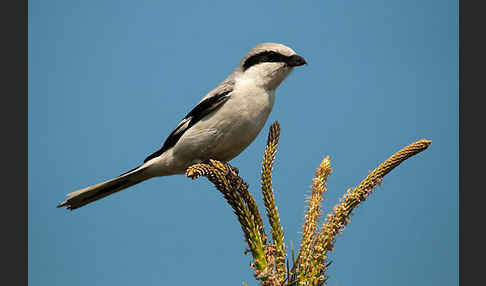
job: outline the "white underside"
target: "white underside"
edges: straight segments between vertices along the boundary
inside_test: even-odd
[[[275,96],[275,90],[266,91],[263,87],[259,87],[251,80],[237,79],[235,87],[228,100],[218,109],[199,121],[193,126],[187,130],[175,145],[160,156],[145,163],[150,166],[147,171],[154,176],[162,176],[176,174],[183,174],[190,165],[212,159],[220,160],[225,162],[229,161],[241,153],[256,137],[264,126],[274,104]]]

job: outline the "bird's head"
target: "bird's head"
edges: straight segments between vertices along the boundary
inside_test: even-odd
[[[294,67],[301,66],[308,63],[304,58],[296,54],[296,52],[290,48],[282,44],[276,43],[261,43],[252,48],[244,57],[237,68],[239,75],[247,79],[251,79],[258,85],[260,85],[267,89],[275,89],[288,75],[292,71]]]

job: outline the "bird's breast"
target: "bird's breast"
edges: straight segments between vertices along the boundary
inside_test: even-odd
[[[227,101],[220,107],[200,120],[186,131],[176,144],[170,151],[165,162],[178,172],[183,172],[189,165],[210,159],[214,159],[227,162],[234,158],[250,145],[260,132],[265,124],[274,104],[274,92],[258,88],[250,83],[242,82],[240,86],[236,85]]]
[[[218,146],[215,147],[216,155],[222,157],[225,161],[229,161],[243,151],[257,136],[265,124],[274,104],[274,93],[253,87],[251,88],[241,88],[235,87],[236,92],[230,96],[227,103],[222,106],[220,112],[218,112],[219,118],[216,122],[218,126],[216,129],[220,131],[220,135],[215,143]]]

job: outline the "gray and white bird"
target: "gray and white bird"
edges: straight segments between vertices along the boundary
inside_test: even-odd
[[[263,43],[255,46],[245,55],[239,64],[230,75],[215,88],[205,95],[193,109],[188,113],[167,138],[160,149],[147,157],[141,165],[113,179],[69,193],[67,199],[57,206],[72,210],[151,178],[184,173],[189,166],[212,159],[227,162],[233,159],[249,146],[262,129],[274,105],[276,89],[295,67],[307,64],[306,60],[289,47],[278,43]]]

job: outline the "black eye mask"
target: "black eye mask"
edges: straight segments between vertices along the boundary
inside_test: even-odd
[[[290,57],[285,56],[279,53],[271,51],[265,51],[267,52],[262,52],[252,56],[246,60],[243,66],[244,71],[254,65],[265,62],[287,62],[287,61]]]
[[[243,65],[243,71],[257,64],[265,62],[283,62],[287,64],[292,67],[299,66],[303,65],[308,63],[300,55],[285,56],[279,53],[272,51],[265,51],[267,52],[262,52],[252,56],[245,61]]]

